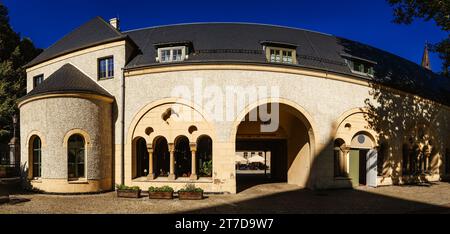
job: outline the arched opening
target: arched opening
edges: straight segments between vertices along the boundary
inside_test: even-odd
[[[33,179],[41,178],[42,174],[42,142],[39,136],[32,136],[30,140],[29,147],[30,145],[30,152],[31,156],[30,161],[30,165],[32,165],[31,169],[30,176]]]
[[[239,192],[256,185],[266,183],[287,183],[306,187],[310,174],[311,152],[312,130],[311,125],[300,111],[293,107],[285,104],[275,103],[272,106],[269,102],[269,105],[262,105],[250,111],[238,126],[236,138],[236,159],[237,191]],[[270,119],[261,116],[262,112],[270,116]],[[264,131],[270,128],[276,131]]]
[[[86,177],[85,168],[85,161],[86,156],[85,151],[85,140],[83,136],[78,134],[75,134],[70,137],[68,141],[68,176],[69,180],[75,180]]]
[[[135,149],[136,170],[135,175],[136,178],[143,177],[147,176],[149,172],[149,154],[147,148],[147,144],[144,138],[140,138],[136,140],[134,145]]]
[[[190,147],[190,143],[188,138],[184,136],[181,136],[176,139],[175,144],[175,171],[176,177],[190,177],[191,175],[191,159],[192,155]]]
[[[213,154],[212,156],[213,148],[213,143],[212,139],[208,136],[204,135],[204,136],[199,137],[197,141],[197,150],[196,155],[197,161],[198,175],[201,177],[212,177],[212,166]]]
[[[376,186],[377,177],[378,173],[377,164],[377,152],[375,148],[375,141],[372,135],[366,132],[359,132],[353,137],[350,145],[349,162],[349,176],[352,180],[353,187],[370,185],[372,186]]]
[[[162,137],[158,137],[154,140],[153,147],[153,156],[155,168],[154,173],[155,171],[155,176],[160,177],[168,177],[170,172],[170,154],[167,141],[166,138]]]

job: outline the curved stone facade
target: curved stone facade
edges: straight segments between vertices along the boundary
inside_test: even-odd
[[[27,103],[21,106],[20,110],[21,118],[21,152],[30,152],[30,139],[37,134],[42,140],[42,161],[41,178],[31,181],[31,185],[35,188],[45,192],[66,193],[83,193],[113,190],[112,183],[112,118],[111,103],[100,100],[76,97],[54,97],[52,98],[44,98]],[[67,139],[74,134],[82,135],[85,140],[85,178],[74,181],[69,181],[68,174],[68,156]],[[33,161],[24,153],[21,160],[25,171],[30,171],[29,161]]]
[[[241,50],[238,42],[232,45],[240,49],[215,48],[198,54],[193,52],[182,61],[159,64],[157,55],[160,43],[153,45],[146,37],[132,44],[133,36],[146,35],[138,32],[130,38],[75,49],[69,53],[46,60],[27,68],[27,91],[33,91],[33,76],[42,75],[47,79],[68,64],[79,70],[96,89],[104,89],[104,95],[86,94],[67,86],[64,93],[45,93],[19,103],[21,118],[21,159],[24,169],[29,171],[32,155],[30,140],[36,136],[41,139],[42,170],[40,178],[36,180],[28,173],[32,186],[47,192],[64,193],[98,192],[112,190],[114,184],[137,186],[144,190],[151,186],[171,186],[176,190],[192,183],[208,192],[221,193],[236,193],[238,185],[236,162],[236,154],[240,151],[270,146],[280,157],[273,160],[275,174],[284,182],[314,189],[358,187],[360,181],[350,179],[350,161],[359,157],[364,159],[371,152],[379,151],[378,170],[375,176],[377,185],[403,184],[420,180],[436,181],[450,175],[450,155],[446,156],[450,150],[450,107],[441,99],[429,100],[399,89],[379,84],[371,78],[383,79],[383,69],[375,70],[375,75],[353,73],[339,52],[330,59],[299,55],[297,64],[282,64],[264,60],[264,46],[255,44],[259,50]],[[264,104],[276,104],[280,106],[279,129],[269,134],[262,133],[256,125],[242,121],[254,110]],[[85,179],[71,180],[68,175],[68,138],[76,133],[85,139]],[[207,176],[199,176],[198,153],[201,147],[196,143],[201,135],[211,137],[212,174]],[[113,77],[99,78],[99,61],[106,58],[114,59]],[[412,165],[418,163],[411,152],[420,147],[427,172],[418,175]],[[173,176],[177,165],[176,154],[184,153],[185,167],[190,167],[186,175]],[[214,56],[223,52],[222,56],[244,56],[253,51],[256,60],[214,60]],[[154,163],[169,156],[171,169],[168,176],[157,176],[158,173],[166,175],[166,168],[155,172]],[[394,79],[398,79],[421,70],[408,62],[412,71],[399,70]],[[339,69],[335,71],[302,63],[310,59]],[[259,119],[255,124],[270,125],[273,119]],[[177,140],[185,138],[184,144],[177,149]],[[365,59],[377,59],[380,51],[374,54]],[[260,95],[258,88],[266,88],[266,94]],[[249,99],[240,104],[239,96]],[[297,52],[308,53],[301,46]],[[387,60],[385,65],[392,66],[391,61]],[[434,81],[429,78],[422,83]],[[166,139],[156,144],[157,139]],[[332,40],[324,43],[336,43]],[[249,148],[243,147],[248,142]]]

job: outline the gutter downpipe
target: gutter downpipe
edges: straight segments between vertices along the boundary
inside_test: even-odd
[[[125,148],[124,150],[125,144],[125,120],[124,122],[125,116],[125,70],[126,69],[122,68],[122,72],[121,91],[122,89],[121,97],[122,101],[121,106],[122,104],[121,110],[122,108],[121,119],[121,184],[124,185],[125,183],[125,164],[124,166],[125,160]]]

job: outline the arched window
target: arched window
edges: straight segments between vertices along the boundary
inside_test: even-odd
[[[40,178],[42,174],[42,150],[42,144],[41,140],[38,136],[34,136],[31,141],[33,142],[31,142],[32,166],[32,178]]]
[[[196,159],[197,157],[197,168],[199,173],[198,173],[200,177],[212,177],[212,172],[213,148],[213,144],[212,139],[208,136],[201,136],[197,141],[197,150],[196,155],[197,153]]]
[[[71,179],[75,179],[84,178],[85,176],[85,142],[84,137],[78,134],[71,136],[68,141],[68,178]]]
[[[168,143],[166,139],[163,137],[158,137],[154,142],[153,146],[154,148],[154,165],[156,165],[155,175],[161,177],[168,177],[170,172],[170,155],[168,147]]]
[[[334,143],[334,176],[337,177],[347,177],[348,175],[347,162],[347,158],[345,150],[345,142],[341,139],[336,139]]]
[[[135,145],[136,159],[136,177],[144,177],[148,175],[149,171],[149,156],[147,148],[147,144],[145,140],[146,139],[140,138],[136,141]]]
[[[177,177],[190,177],[191,175],[191,157],[192,155],[190,147],[190,143],[188,138],[184,136],[179,136],[181,137],[178,137],[175,143],[175,173]]]

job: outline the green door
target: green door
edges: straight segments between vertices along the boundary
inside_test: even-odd
[[[360,158],[360,154],[359,150],[352,150],[350,151],[349,166],[349,175],[352,180],[352,183],[353,187],[358,187],[359,185],[359,174]]]

